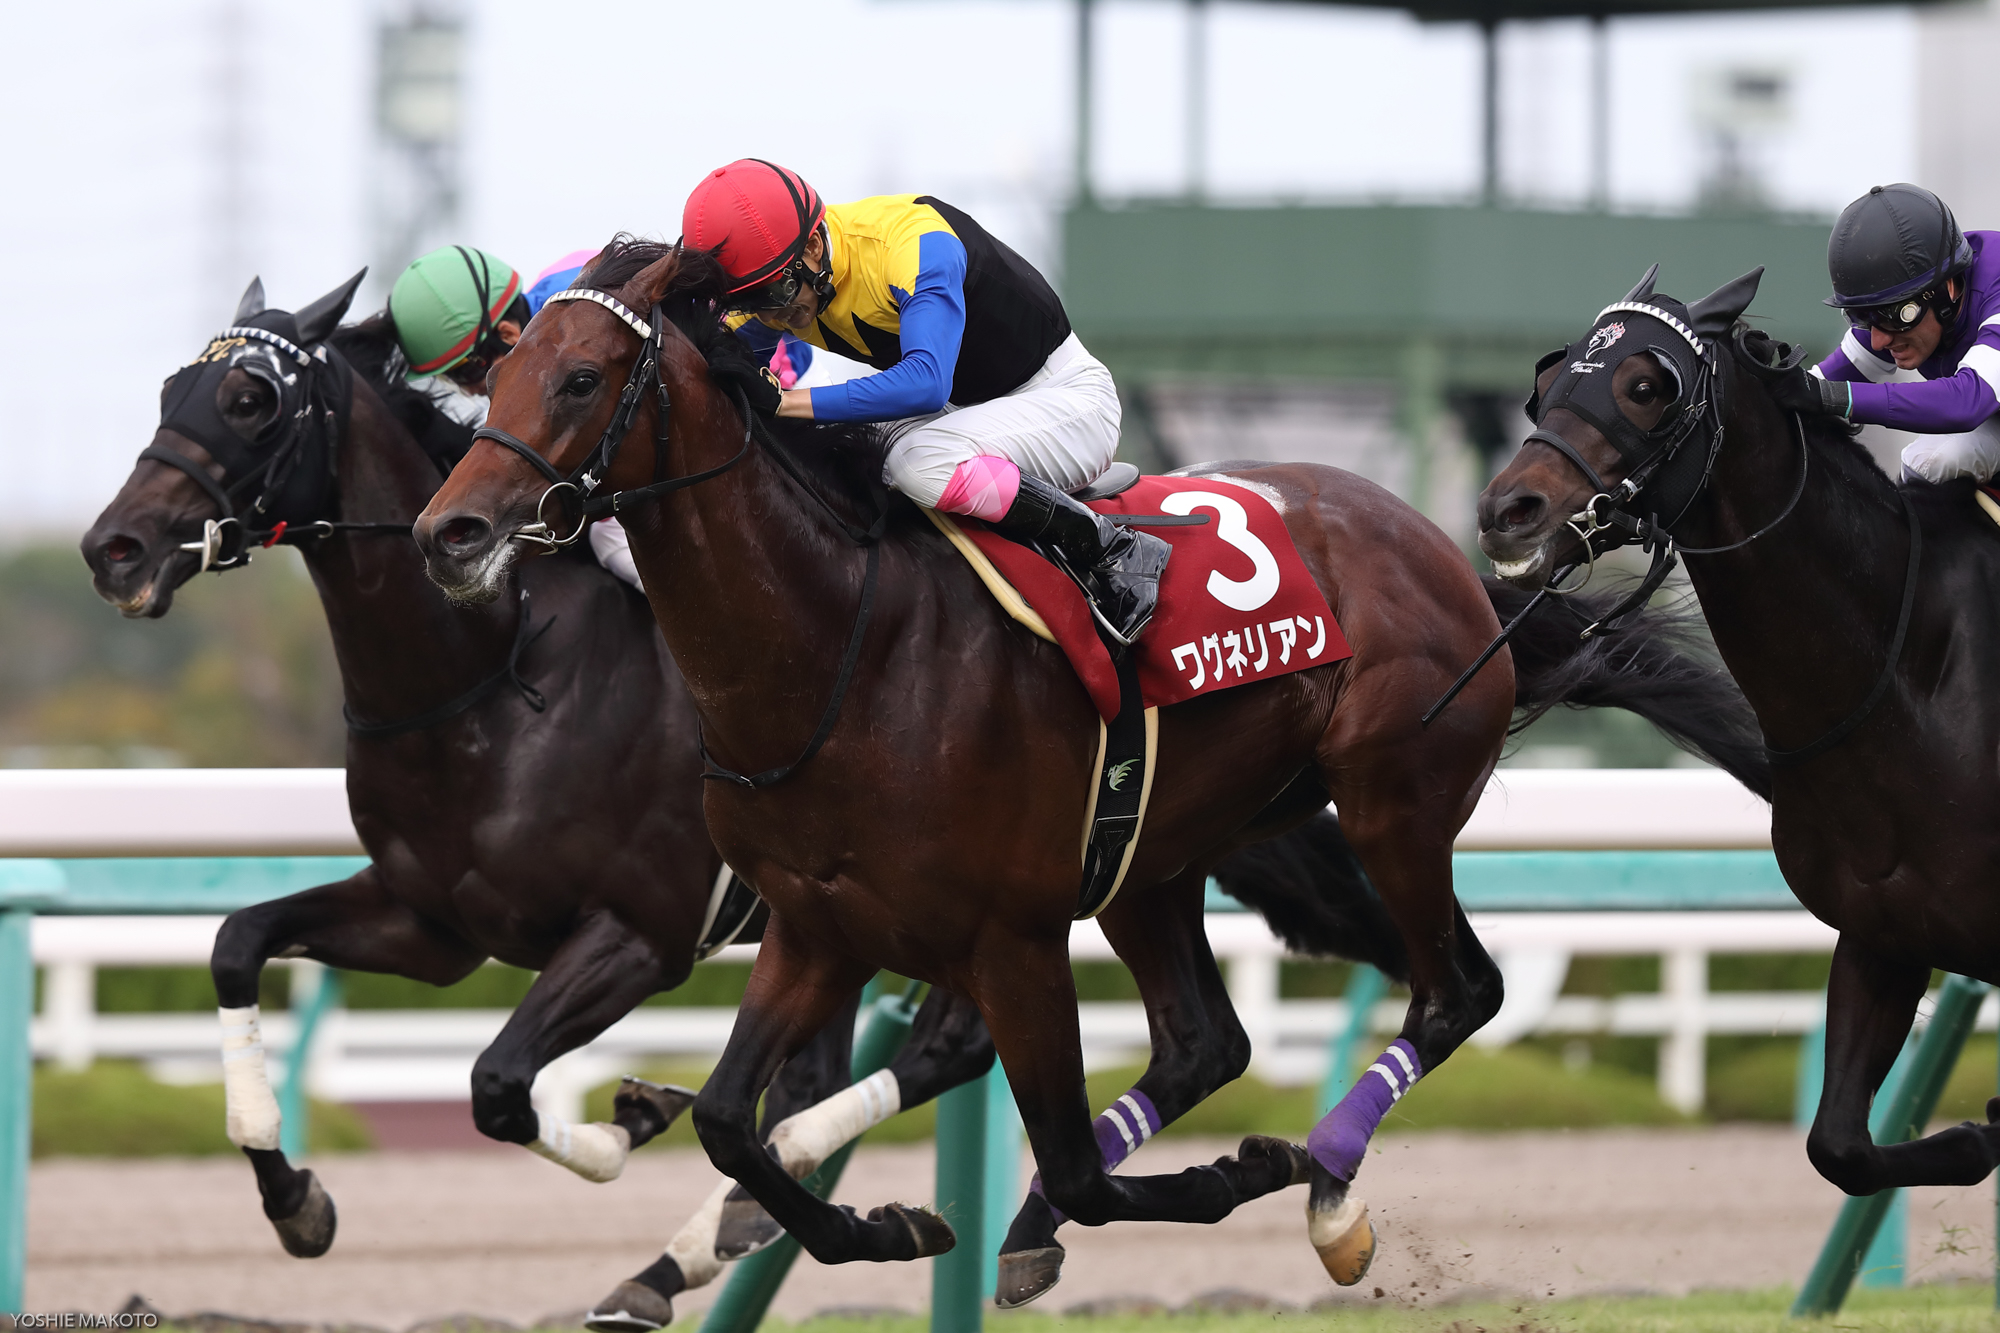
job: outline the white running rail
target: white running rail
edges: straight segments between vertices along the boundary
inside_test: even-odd
[[[1716,952],[1830,952],[1833,932],[1802,911],[1481,913],[1472,922],[1508,978],[1507,1006],[1476,1040],[1498,1045],[1538,1032],[1661,1036],[1660,1088],[1670,1102],[1698,1108],[1708,1033],[1797,1033],[1821,1021],[1820,994],[1710,994],[1707,958]],[[341,770],[0,770],[0,857],[358,854]],[[1459,850],[1754,849],[1769,847],[1769,809],[1716,770],[1516,770],[1496,774],[1458,843]],[[47,972],[44,1008],[32,1031],[36,1055],[76,1066],[101,1055],[144,1059],[168,1077],[212,1077],[216,1055],[212,1015],[97,1015],[93,999],[98,966],[205,964],[220,917],[37,917],[33,950]],[[473,1058],[506,1020],[504,1011],[432,1011],[335,1013],[323,1033],[309,1082],[320,1095],[349,1100],[463,1099]],[[1344,1001],[1280,1001],[1278,983],[1283,947],[1254,915],[1216,913],[1207,924],[1264,1077],[1291,1084],[1322,1076],[1328,1036],[1348,1021]],[[722,1049],[734,1011],[654,1007],[639,1011],[543,1074],[537,1096],[573,1109],[582,1090],[649,1056],[712,1056]],[[1572,955],[1636,954],[1662,957],[1662,991],[1600,999],[1559,995]],[[1091,1004],[1081,1013],[1087,1058],[1095,1066],[1132,1059],[1147,1047],[1143,1013],[1136,1004]],[[1094,922],[1074,929],[1071,952],[1081,961],[1113,956]],[[1387,1000],[1371,1016],[1375,1027],[1392,1032],[1401,1020],[1401,1003]],[[290,1040],[282,1015],[265,1022],[273,1051]],[[754,946],[737,946],[723,960],[752,958]],[[1989,999],[1981,1023],[1991,1028],[1996,1001]]]

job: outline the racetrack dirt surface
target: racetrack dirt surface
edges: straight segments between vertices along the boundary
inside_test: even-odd
[[[652,1260],[716,1178],[699,1153],[675,1149],[638,1153],[617,1182],[594,1186],[522,1151],[361,1154],[313,1161],[340,1209],[340,1235],[330,1255],[310,1262],[286,1257],[262,1217],[248,1164],[232,1159],[39,1162],[32,1170],[27,1310],[114,1311],[136,1292],[170,1315],[214,1311],[271,1320],[401,1327],[435,1317],[472,1313],[524,1325],[576,1313]],[[1343,1299],[1433,1302],[1457,1297],[1766,1287],[1797,1284],[1813,1259],[1840,1198],[1806,1163],[1802,1137],[1788,1128],[1731,1127],[1683,1131],[1629,1130],[1479,1134],[1437,1132],[1384,1137],[1359,1177],[1383,1243],[1374,1271]],[[1249,1204],[1215,1227],[1131,1223],[1096,1229],[1065,1227],[1066,1276],[1041,1305],[1052,1310],[1126,1295],[1174,1306],[1217,1288],[1239,1288],[1301,1306],[1335,1295],[1304,1237],[1302,1188]],[[1995,1210],[1991,1186],[1911,1191],[1909,1261],[1913,1281],[1992,1275]],[[927,1307],[929,1264],[821,1266],[802,1257],[772,1310],[793,1320],[833,1307]],[[865,1209],[892,1199],[930,1201],[933,1153],[926,1145],[860,1149],[835,1199]],[[1230,1142],[1167,1139],[1148,1146],[1127,1168],[1171,1172],[1232,1150]],[[680,1324],[711,1301],[721,1283],[677,1301]]]

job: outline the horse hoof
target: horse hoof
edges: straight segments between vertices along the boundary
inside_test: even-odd
[[[1059,1245],[1000,1254],[998,1276],[994,1298],[999,1309],[1012,1309],[1027,1305],[1054,1287],[1060,1279],[1065,1250]]]
[[[1309,1237],[1328,1275],[1338,1285],[1351,1286],[1361,1281],[1371,1266],[1377,1247],[1376,1235],[1368,1216],[1365,1202],[1357,1198],[1348,1198],[1331,1212],[1310,1214],[1309,1219]]]
[[[872,1210],[865,1220],[874,1224],[899,1223],[914,1247],[914,1252],[905,1254],[901,1246],[896,1246],[898,1259],[918,1259],[937,1256],[951,1251],[956,1243],[956,1236],[949,1224],[936,1212],[927,1208],[899,1203],[892,1203]]]
[[[726,1198],[717,1227],[714,1251],[717,1258],[726,1262],[742,1258],[763,1249],[784,1234],[783,1229],[747,1191],[739,1186]]]
[[[1239,1160],[1263,1159],[1282,1164],[1290,1172],[1282,1188],[1309,1183],[1312,1158],[1306,1149],[1285,1139],[1261,1135],[1245,1136],[1239,1146],[1237,1154]]]
[[[599,1333],[651,1333],[670,1324],[673,1318],[672,1301],[642,1283],[626,1279],[607,1297],[598,1303],[584,1318],[584,1326]]]
[[[623,1078],[614,1097],[614,1122],[627,1130],[633,1148],[637,1148],[667,1130],[692,1103],[698,1095],[695,1091],[674,1085],[660,1085],[628,1075]]]
[[[300,1258],[318,1258],[329,1250],[335,1238],[337,1215],[333,1202],[311,1170],[303,1170],[307,1192],[298,1209],[289,1217],[271,1219],[283,1247],[290,1255]]]

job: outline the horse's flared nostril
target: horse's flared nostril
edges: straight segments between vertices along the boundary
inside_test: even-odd
[[[134,538],[120,534],[107,539],[98,546],[99,557],[107,565],[122,565],[138,560],[145,552],[144,544]]]
[[[1542,522],[1549,506],[1543,496],[1531,493],[1517,498],[1500,512],[1495,525],[1499,531],[1506,532],[1537,528]]]
[[[462,558],[476,554],[490,544],[492,529],[490,522],[476,516],[460,515],[445,520],[433,530],[434,539],[440,551],[451,556]]]

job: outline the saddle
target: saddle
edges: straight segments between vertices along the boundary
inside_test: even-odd
[[[1078,919],[1100,912],[1117,892],[1136,847],[1153,781],[1159,708],[1203,694],[1343,660],[1352,653],[1265,489],[1221,475],[1144,477],[1122,463],[1077,497],[1113,521],[1146,526],[1176,547],[1162,579],[1160,609],[1143,637],[1128,651],[1102,637],[1080,587],[1056,563],[976,522],[923,511],[963,556],[1010,617],[1064,652],[1100,715],[1098,762],[1085,820]]]

